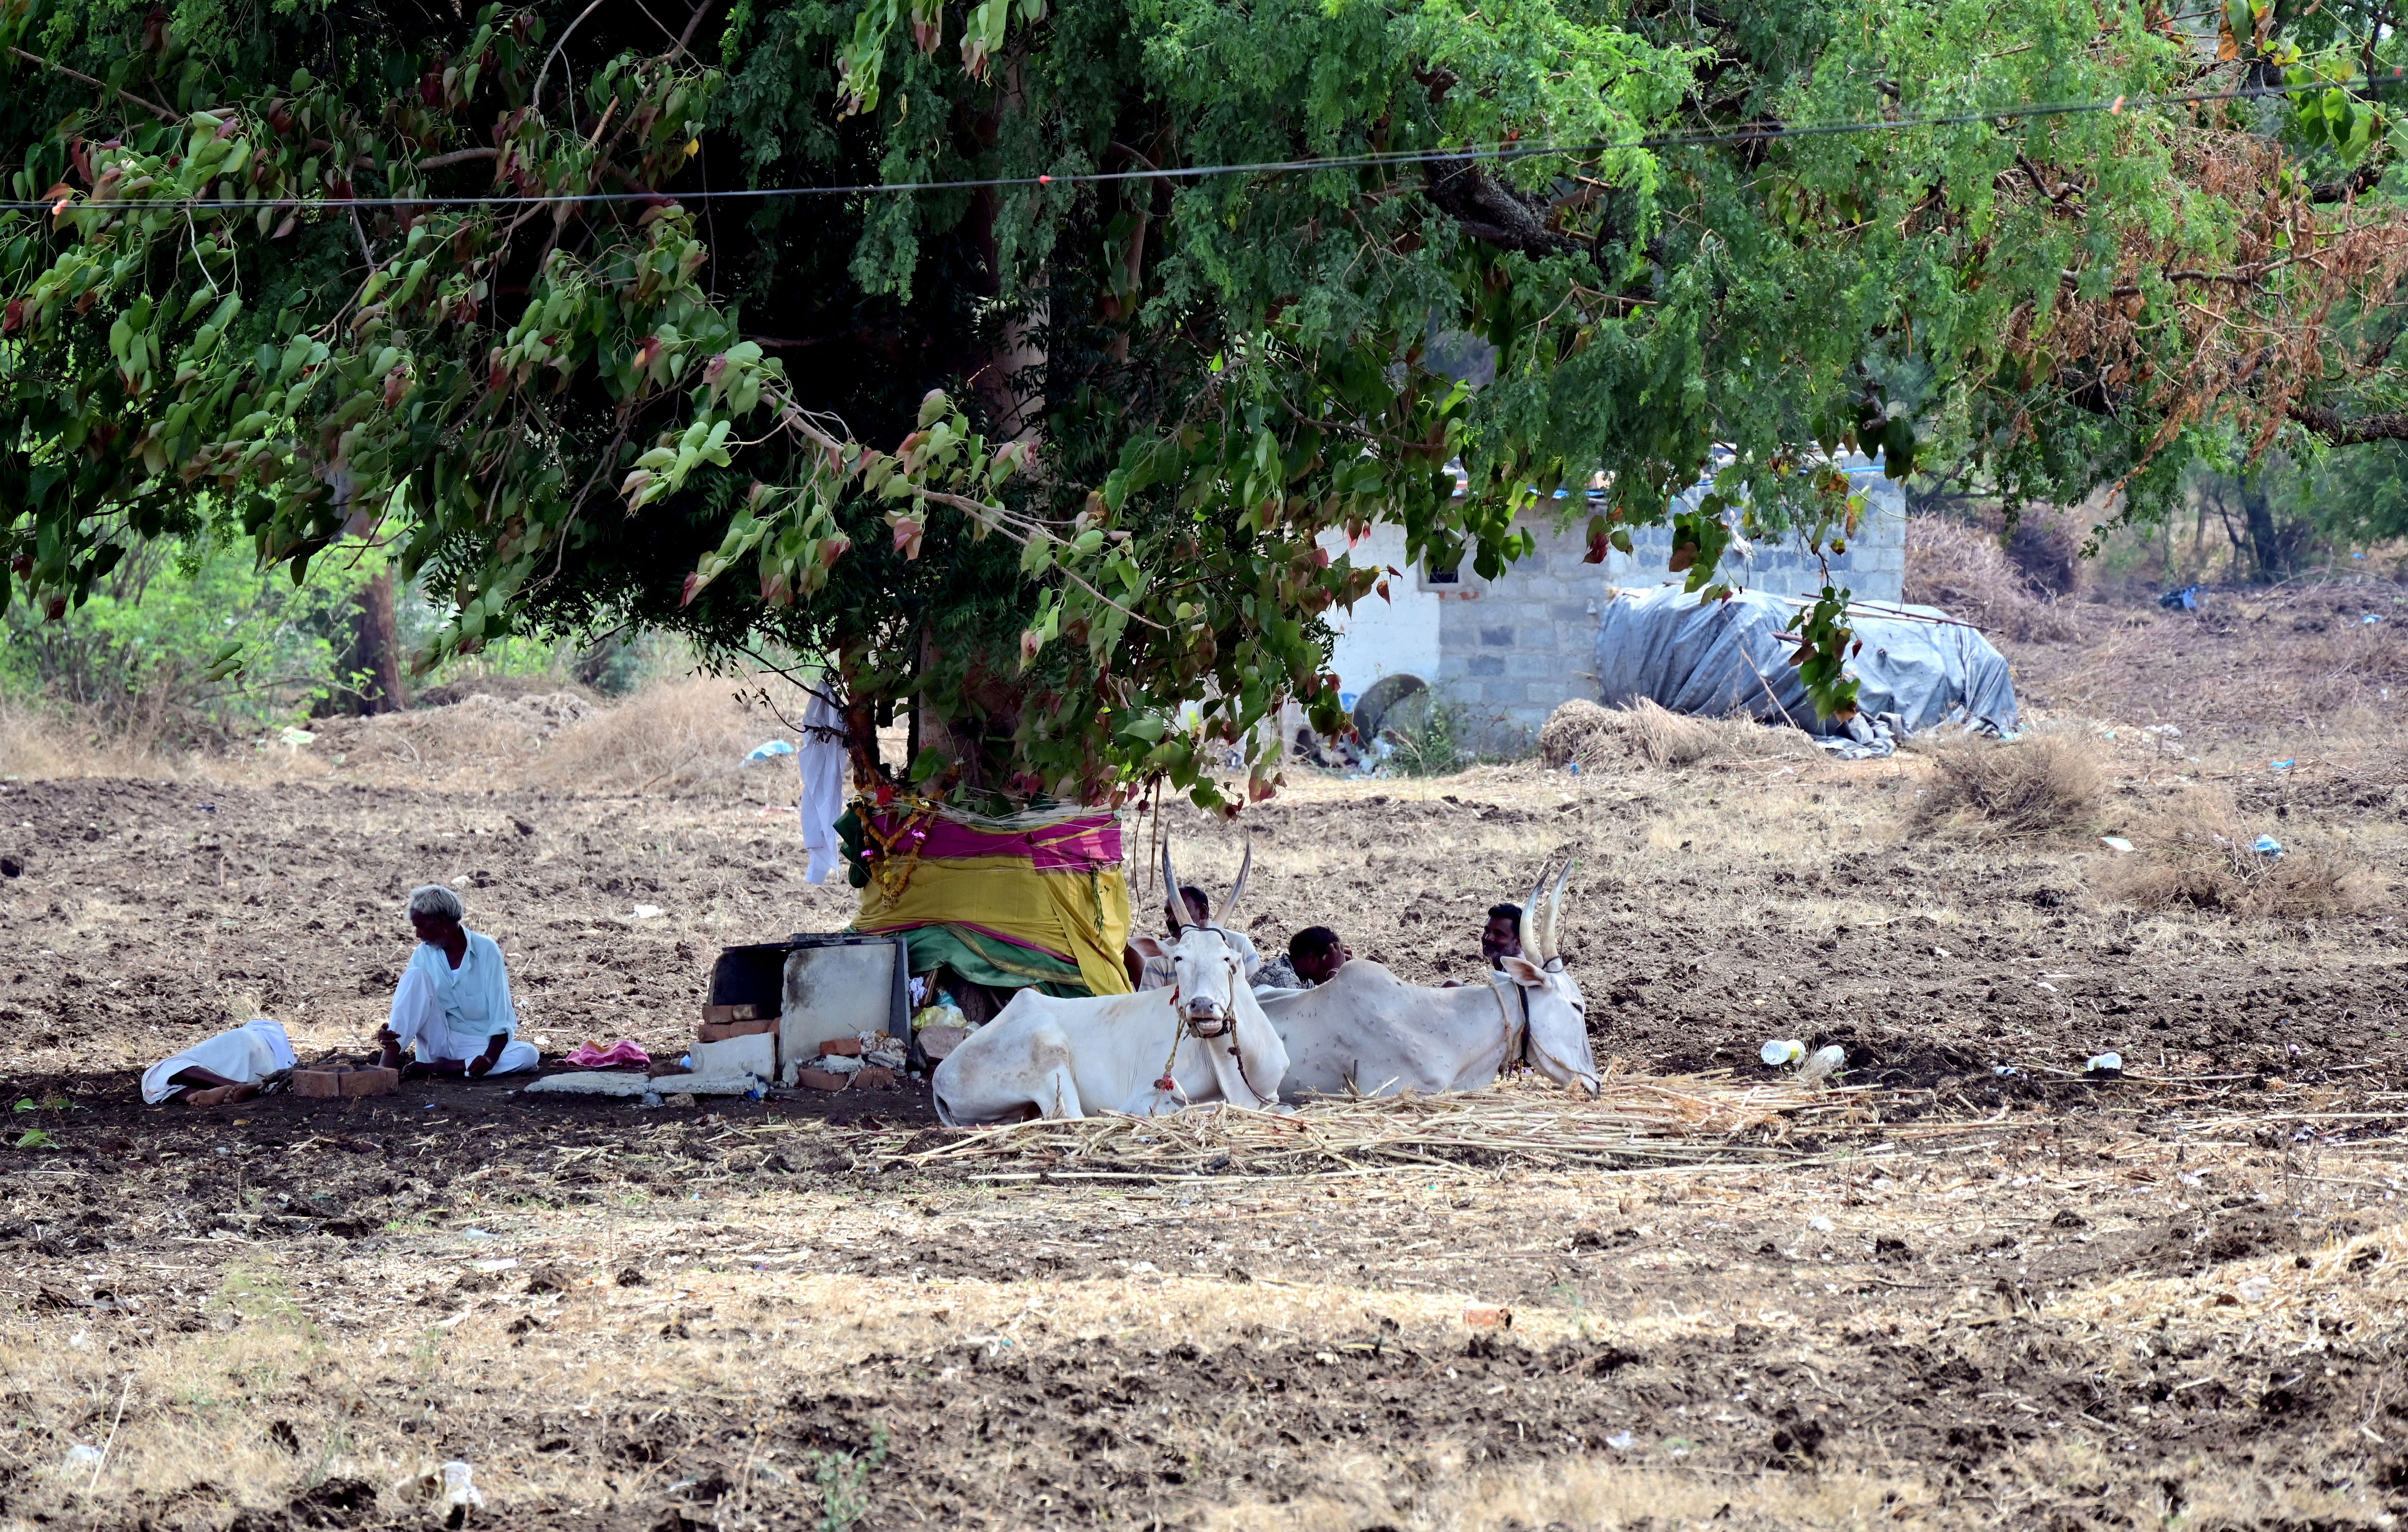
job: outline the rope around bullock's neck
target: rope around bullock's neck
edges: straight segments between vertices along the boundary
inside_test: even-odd
[[[1500,970],[1491,970],[1490,987],[1498,1003],[1506,1029],[1505,1065],[1511,1065],[1520,1055],[1526,1052],[1526,998],[1523,996],[1519,984]],[[1523,1000],[1518,1008],[1512,1003],[1517,997]]]
[[[1182,1043],[1193,1031],[1192,1024],[1178,1007],[1182,992],[1174,981],[1170,995],[1174,1028],[1170,1050],[1162,1074],[1154,1083],[1156,1089],[1167,1094],[1179,1091],[1173,1074],[1177,1053]],[[1239,965],[1232,960],[1229,965],[1233,998],[1230,1015],[1226,1029],[1228,1039],[1227,1052],[1237,1063],[1242,1083],[1258,1102],[1274,1100],[1253,1085],[1244,1056],[1238,1043],[1235,988],[1239,976]],[[1197,1040],[1209,1048],[1211,1039],[1198,1032]]]
[[[1174,1024],[1169,1053],[1161,1075],[1154,1084],[1158,1091],[1168,1094],[1177,1092],[1178,1088],[1173,1074],[1177,1053],[1186,1033],[1186,1026],[1179,1007],[1181,990],[1174,979],[1170,991],[1169,1000]]]

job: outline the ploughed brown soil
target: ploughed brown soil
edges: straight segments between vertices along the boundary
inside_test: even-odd
[[[1422,1162],[1169,1178],[1008,1153],[944,1160],[923,1090],[654,1109],[519,1098],[507,1081],[426,1085],[369,1102],[141,1108],[138,1067],[250,1013],[282,1019],[307,1055],[365,1046],[408,948],[398,905],[413,882],[450,881],[509,954],[526,1029],[551,1052],[624,1036],[673,1055],[721,944],[843,924],[853,895],[803,884],[797,838],[766,775],[674,797],[587,795],[367,766],[5,782],[0,805],[0,1525],[418,1526],[444,1518],[422,1479],[459,1458],[489,1498],[469,1525],[1417,1528],[1945,1525],[2375,1527],[2408,1510],[2408,1229],[2399,1222],[2408,959],[2398,915],[2404,823],[2383,648],[2283,610],[2256,623],[2103,614],[2093,641],[2018,654],[2027,696],[2098,763],[2100,794],[2055,831],[2005,838],[1969,815],[1917,817],[1940,780],[1929,756],[1837,764],[1801,753],[1551,773],[1526,763],[1433,780],[1302,781],[1233,827],[1169,815],[1183,877],[1224,889],[1252,825],[1255,887],[1235,917],[1267,946],[1318,922],[1411,979],[1470,976],[1481,917],[1559,847],[1579,852],[1565,933],[1599,1055],[1630,1071],[1771,1080],[1756,1051],[1770,1037],[1846,1046],[1855,1120],[1720,1163],[1433,1149]],[[2296,660],[2294,694],[2358,678],[2310,723],[2182,699]],[[2209,832],[2284,840],[2293,881],[2181,849]],[[1511,1326],[1472,1327],[1472,1304],[1511,1309]],[[2121,1078],[2082,1072],[2114,1049]]]

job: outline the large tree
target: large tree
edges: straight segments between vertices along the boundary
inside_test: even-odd
[[[2010,494],[2071,498],[2110,480],[2147,511],[2205,433],[2260,451],[2280,434],[2408,435],[2389,365],[2393,296],[2408,249],[2387,186],[2391,36],[2375,7],[2239,0],[2205,21],[2148,1],[1526,0],[563,0],[466,13],[440,0],[194,0],[146,11],[123,0],[0,0],[0,162],[19,207],[0,216],[0,381],[9,398],[0,512],[17,596],[64,610],[129,547],[219,519],[295,568],[346,537],[385,536],[458,607],[451,650],[514,629],[663,624],[731,653],[768,641],[828,660],[858,744],[899,707],[925,724],[913,778],[984,792],[1096,799],[1154,776],[1216,803],[1213,762],[1286,699],[1338,725],[1323,614],[1377,594],[1383,572],[1323,551],[1333,530],[1400,522],[1415,556],[1500,568],[1558,486],[1604,485],[1595,551],[1673,512],[1674,495],[1728,452],[1702,508],[1678,517],[1675,561],[1704,590],[1734,529],[1844,543],[1856,513],[1827,455],[1849,445],[1978,467]],[[1799,659],[1824,707],[1846,708],[1844,595],[1836,590],[1802,618]],[[1464,334],[1494,351],[1494,379],[1469,388],[1433,360]],[[2157,96],[2272,88],[2288,93],[2167,105]]]

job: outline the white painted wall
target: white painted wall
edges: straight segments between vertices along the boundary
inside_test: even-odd
[[[1390,566],[1401,572],[1389,579],[1389,600],[1371,594],[1357,603],[1350,614],[1333,608],[1326,618],[1338,634],[1331,660],[1348,704],[1383,676],[1406,672],[1434,684],[1439,676],[1441,658],[1439,594],[1424,589],[1406,560],[1406,531],[1399,525],[1380,524],[1350,550],[1341,530],[1323,534],[1319,544],[1334,560],[1345,553],[1356,567]]]

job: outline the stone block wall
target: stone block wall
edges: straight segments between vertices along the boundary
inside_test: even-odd
[[[1654,529],[1635,539],[1632,554],[1611,553],[1603,565],[1585,564],[1585,515],[1565,529],[1537,528],[1535,551],[1494,580],[1480,580],[1466,564],[1455,581],[1432,581],[1425,569],[1412,572],[1412,586],[1437,598],[1439,674],[1423,678],[1468,713],[1472,741],[1482,751],[1507,754],[1526,752],[1552,709],[1570,697],[1596,695],[1596,644],[1600,610],[1612,589],[1679,582],[1665,567],[1670,552],[1670,528]],[[1898,602],[1902,593],[1904,503],[1899,487],[1881,477],[1878,466],[1852,465],[1852,472],[1872,503],[1847,554],[1830,561],[1831,578],[1861,599]],[[1783,594],[1812,595],[1822,585],[1822,567],[1799,543],[1757,546],[1748,556],[1726,555],[1721,573],[1731,583]]]

